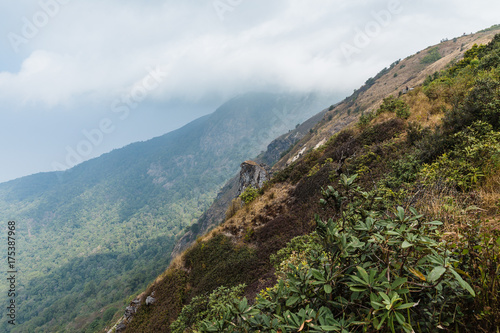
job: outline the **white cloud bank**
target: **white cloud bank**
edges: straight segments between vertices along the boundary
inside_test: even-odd
[[[240,92],[270,88],[305,90],[317,88],[329,90],[343,90],[354,87],[368,75],[413,50],[445,37],[454,37],[447,34],[486,27],[496,19],[492,13],[499,13],[500,3],[492,1],[480,1],[473,5],[469,1],[413,2],[402,0],[349,2],[320,0],[308,2],[296,0],[270,2],[242,0],[191,1],[187,4],[176,1],[154,1],[146,4],[135,1],[97,1],[41,0],[16,11],[19,20],[10,19],[8,36],[17,35],[27,42],[16,45],[24,58],[20,71],[0,73],[0,99],[13,99],[20,103],[41,103],[48,107],[92,97],[107,98],[130,87],[133,82],[143,76],[147,67],[162,66],[171,68],[169,79],[157,93],[158,98],[196,98],[215,91],[227,96]],[[359,49],[355,44],[355,38],[360,31],[370,33],[368,43]],[[357,52],[350,52],[351,60],[346,58],[341,46],[346,44],[356,47]],[[32,24],[32,34],[22,37]],[[394,13],[390,8],[399,8]],[[4,16],[9,10],[2,10]],[[415,39],[415,30],[419,37]]]

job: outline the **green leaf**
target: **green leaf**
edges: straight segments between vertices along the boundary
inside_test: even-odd
[[[299,296],[295,295],[293,296],[291,296],[286,302],[286,306],[291,306],[295,304],[300,298]]]
[[[395,314],[396,320],[397,320],[399,324],[403,325],[405,324],[405,320],[404,316],[400,313],[396,312]]]
[[[325,293],[330,294],[332,293],[332,289],[331,285],[327,284],[326,285],[325,283],[324,288]]]
[[[385,301],[388,303],[390,303],[391,302],[389,296],[386,294],[382,292],[379,292],[379,294],[383,299]]]
[[[356,267],[359,273],[363,279],[364,281],[369,283],[369,278],[368,274],[364,268],[360,266],[358,266]]]
[[[407,282],[407,278],[399,277],[397,279],[393,281],[391,285],[391,289],[395,289],[403,284]]]
[[[388,312],[386,312],[381,318],[379,323],[374,327],[379,331],[382,326],[384,322],[388,316]]]
[[[470,285],[464,280],[462,278],[456,271],[450,268],[451,273],[453,274],[460,285],[461,287],[465,289],[474,297],[476,296],[474,291]]]
[[[244,297],[240,302],[238,305],[238,308],[241,313],[243,313],[247,307],[248,305],[248,303],[246,297]]]
[[[442,266],[437,266],[428,274],[427,279],[428,281],[433,282],[437,281],[446,271],[446,268]]]
[[[443,223],[439,221],[433,221],[431,222],[427,222],[423,224],[430,225],[437,225],[435,226],[443,225]]]
[[[406,309],[414,306],[417,303],[405,303],[407,304],[403,304],[396,307],[396,309],[400,310],[402,309]]]
[[[404,221],[404,217],[405,213],[404,209],[400,206],[398,206],[397,209],[397,214],[396,214],[398,218],[400,221]]]
[[[409,247],[413,246],[413,244],[408,242],[408,241],[405,240],[402,244],[402,248],[405,249]]]
[[[315,279],[319,280],[320,281],[326,281],[323,275],[320,271],[316,269],[312,269],[311,272]]]

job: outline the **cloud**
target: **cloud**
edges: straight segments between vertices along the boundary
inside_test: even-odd
[[[193,1],[188,4],[171,1],[153,1],[146,4],[129,1],[103,1],[73,2],[63,5],[33,39],[23,46],[28,53],[18,73],[1,73],[0,80],[4,99],[14,98],[23,103],[41,103],[49,108],[65,103],[78,102],[90,97],[104,99],[114,94],[125,91],[146,73],[148,67],[161,66],[172,68],[169,78],[154,96],[159,99],[182,98],[199,98],[205,94],[216,91],[225,96],[248,90],[271,89],[306,90],[310,89],[345,90],[346,84],[351,88],[367,77],[367,71],[376,72],[402,55],[394,51],[400,43],[407,43],[408,47],[401,47],[404,53],[413,43],[422,44],[419,40],[407,40],[405,32],[426,31],[431,24],[434,30],[441,28],[444,32],[461,31],[467,28],[460,15],[470,17],[469,3],[445,1],[440,4],[426,0],[418,4],[403,0],[399,1],[402,11],[391,16],[390,20],[371,41],[369,45],[347,62],[339,46],[344,42],[352,45],[357,32],[364,30],[370,22],[374,22],[374,14],[386,10],[396,0],[351,2],[321,0],[307,3],[297,0],[269,2],[259,1]],[[483,3],[476,13],[493,20],[492,10],[479,10],[486,7]],[[44,9],[35,7],[23,16],[33,21],[36,14]],[[216,3],[226,4],[222,19],[216,8]],[[500,7],[491,1],[490,7]],[[427,45],[430,40],[421,36]],[[450,12],[459,16],[449,17]],[[461,22],[463,27],[456,27]]]

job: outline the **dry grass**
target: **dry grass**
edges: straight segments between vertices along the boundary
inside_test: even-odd
[[[481,206],[484,210],[490,226],[495,229],[500,230],[500,170],[490,176],[488,176],[483,184],[478,190],[478,194],[481,199]]]
[[[428,126],[432,128],[436,127],[441,121],[444,115],[444,111],[453,107],[441,99],[431,102],[427,96],[423,92],[421,88],[418,88],[403,97],[403,100],[410,106],[410,110],[411,114],[408,120],[411,121],[416,121],[424,126]]]
[[[242,201],[240,197],[236,197],[238,198],[233,199],[230,204],[225,214],[226,220],[225,218],[226,221],[230,219],[232,217],[241,209],[242,205]]]
[[[444,233],[447,238],[452,237],[458,237],[459,231],[466,225],[474,221],[482,220],[482,226],[492,229],[500,230],[500,170],[493,175],[488,177],[480,188],[474,191],[467,193],[463,193],[442,184],[437,184],[431,187],[422,188],[413,194],[413,199],[411,205],[415,207],[419,213],[424,214],[428,219],[441,221],[444,225]]]
[[[207,235],[202,238],[202,241],[207,241],[217,234],[222,233],[236,237],[237,240],[241,240],[248,229],[249,228],[257,228],[263,225],[264,221],[268,220],[272,217],[268,215],[270,214],[274,215],[273,212],[269,212],[270,208],[281,207],[288,198],[288,194],[292,186],[287,184],[277,184],[270,188],[262,195],[258,197],[253,201],[237,211],[234,215]]]
[[[413,195],[414,202],[410,204],[415,207],[419,213],[423,214],[429,220],[435,220],[443,222],[445,235],[457,235],[459,230],[469,222],[478,218],[479,214],[485,210],[481,208],[481,200],[476,192],[464,193],[458,191],[443,184],[436,184],[435,186],[422,188]]]
[[[375,84],[365,91],[360,93],[353,105],[345,102],[340,103],[337,107],[327,113],[325,117],[332,116],[332,120],[320,126],[317,133],[307,136],[289,152],[287,159],[278,162],[274,169],[280,169],[291,163],[292,158],[304,147],[310,150],[323,140],[327,139],[347,126],[356,122],[359,117],[359,113],[353,113],[358,107],[360,111],[369,112],[376,111],[382,103],[383,99],[391,95],[398,96],[400,91],[408,87],[416,89],[406,96],[416,99],[412,107],[410,120],[419,121],[428,126],[435,126],[442,117],[442,111],[444,107],[452,108],[443,101],[439,101],[434,108],[430,107],[423,94],[413,95],[428,76],[445,69],[447,65],[462,58],[464,53],[475,44],[488,44],[499,30],[495,30],[464,36],[429,47],[421,52],[403,59],[383,76],[377,80]],[[426,56],[428,49],[438,46],[442,58],[435,62],[427,65],[421,64],[421,59]],[[351,115],[347,115],[347,110],[351,108]]]

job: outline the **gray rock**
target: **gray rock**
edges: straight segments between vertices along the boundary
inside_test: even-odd
[[[263,186],[264,182],[270,179],[269,173],[265,164],[257,164],[256,162],[248,160],[242,163],[241,166],[239,183],[238,194],[239,195],[244,192],[247,187],[252,186],[256,188],[260,188]]]
[[[120,333],[118,332],[122,332],[126,329],[126,325],[122,322],[123,323],[119,323],[116,327],[116,328],[115,332]]]
[[[157,300],[151,296],[148,296],[146,299],[145,305],[146,304],[148,306],[152,304]]]
[[[137,309],[136,307],[132,306],[128,306],[127,308],[126,306],[125,313],[125,318],[129,319],[131,317],[136,313]]]

